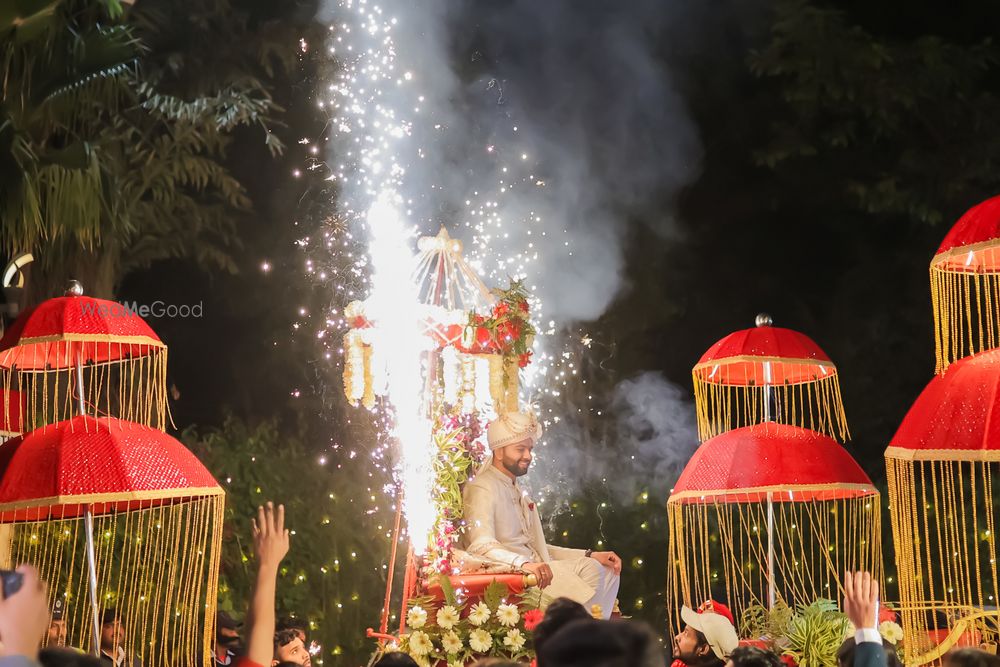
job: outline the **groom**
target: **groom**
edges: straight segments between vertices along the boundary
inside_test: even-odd
[[[540,587],[553,597],[567,597],[589,608],[598,603],[605,618],[611,615],[620,583],[621,559],[613,552],[565,548],[546,544],[536,505],[518,485],[517,479],[527,473],[532,460],[532,450],[543,432],[534,415],[521,413],[508,413],[489,425],[486,436],[493,457],[464,489],[464,515],[466,526],[463,541],[467,552],[503,563],[536,576]]]

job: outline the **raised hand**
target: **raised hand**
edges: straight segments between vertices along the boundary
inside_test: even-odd
[[[259,507],[252,528],[254,548],[260,569],[277,569],[281,561],[289,550],[289,532],[284,526],[284,505],[278,505],[276,509],[271,501],[264,506]]]
[[[844,612],[857,629],[877,628],[877,605],[879,590],[878,582],[873,578],[869,572],[845,572],[843,585],[845,593],[844,602]]]

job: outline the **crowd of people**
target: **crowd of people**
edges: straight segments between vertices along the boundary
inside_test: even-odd
[[[778,654],[758,646],[740,644],[731,613],[723,604],[708,602],[697,609],[681,608],[684,629],[673,638],[671,651],[665,651],[655,634],[646,624],[628,619],[596,619],[580,602],[559,597],[546,608],[544,616],[532,632],[537,667],[667,667],[786,667]],[[280,563],[289,550],[289,532],[284,525],[284,508],[270,503],[259,508],[253,523],[253,540],[257,564],[256,580],[243,626],[222,611],[217,615],[214,660],[217,667],[312,667],[305,629],[292,622],[277,622],[275,607],[275,593]],[[115,609],[105,610],[101,619],[100,658],[65,647],[67,633],[61,602],[49,609],[47,587],[33,567],[25,565],[18,568],[23,580],[19,590],[0,600],[0,667],[141,667],[141,663],[125,645],[125,629]],[[856,629],[855,636],[845,640],[837,653],[838,667],[902,667],[893,645],[883,640],[877,628],[878,584],[869,573],[845,573],[843,610]],[[941,661],[942,667],[1000,667],[1000,657],[976,648],[962,648],[948,652]],[[374,656],[371,667],[406,667],[418,665],[408,654],[389,650]],[[476,662],[474,667],[516,667],[522,664],[489,657]]]

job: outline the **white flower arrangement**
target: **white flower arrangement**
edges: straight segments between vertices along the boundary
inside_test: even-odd
[[[481,600],[464,604],[459,603],[447,577],[441,576],[444,600],[436,601],[429,597],[413,599],[406,615],[408,631],[400,636],[398,646],[391,642],[385,645],[383,652],[396,648],[407,653],[420,665],[448,664],[461,665],[482,657],[499,657],[517,661],[534,658],[529,639],[530,632],[543,616],[538,608],[542,603],[541,597],[521,596],[518,602],[511,601],[510,591],[506,585],[495,581],[484,591]]]

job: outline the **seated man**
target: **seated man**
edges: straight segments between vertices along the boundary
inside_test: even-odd
[[[553,597],[566,597],[585,605],[588,610],[596,603],[606,619],[611,615],[619,586],[621,559],[613,552],[564,548],[546,544],[539,515],[535,505],[517,483],[517,478],[526,474],[530,466],[533,448],[543,431],[532,414],[510,413],[499,418],[489,425],[486,436],[493,457],[466,486],[464,492],[464,518],[466,523],[463,544],[467,552],[507,564],[513,569],[535,574],[540,587]]]

